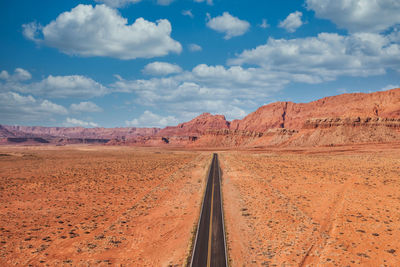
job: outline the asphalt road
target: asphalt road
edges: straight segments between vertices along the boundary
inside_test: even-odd
[[[220,171],[218,159],[218,155],[214,153],[212,162],[208,179],[201,212],[193,253],[192,255],[191,266],[196,267],[222,267],[227,266],[227,262],[225,242],[225,237],[223,219],[223,215],[220,184]]]

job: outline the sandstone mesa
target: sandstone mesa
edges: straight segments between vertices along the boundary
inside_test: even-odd
[[[163,145],[170,146],[207,147],[245,147],[292,146],[326,146],[362,143],[381,143],[400,142],[400,88],[390,90],[368,93],[353,93],[327,97],[307,103],[279,102],[272,103],[261,107],[240,120],[227,121],[223,115],[213,115],[209,113],[204,113],[188,122],[181,123],[176,126],[169,126],[163,129],[155,128],[137,128],[133,127],[115,128],[52,127],[30,126],[16,126],[0,125],[0,144],[54,144],[59,145],[84,143],[89,144],[124,145],[157,146]]]

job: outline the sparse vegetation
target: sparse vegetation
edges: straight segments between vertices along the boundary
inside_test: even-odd
[[[153,149],[89,147],[64,147],[30,148],[28,153],[24,147],[5,149],[0,154],[11,155],[0,157],[0,202],[4,212],[0,213],[0,266],[47,264],[51,266],[62,265],[113,265],[156,266],[168,260],[174,265],[183,263],[191,235],[191,228],[197,215],[197,206],[200,202],[201,183],[197,182],[204,177],[203,169],[209,158],[206,153],[157,151]],[[15,156],[23,153],[30,157]]]
[[[224,189],[224,203],[228,203],[226,217],[230,237],[229,248],[232,266],[254,265],[279,266],[312,266],[316,265],[351,266],[358,264],[373,266],[396,266],[400,264],[400,259],[397,252],[400,247],[400,241],[392,237],[400,235],[400,175],[400,147],[391,147],[362,146],[355,147],[299,149],[285,152],[284,150],[236,152],[226,152],[220,155],[221,163],[224,167],[225,175],[229,180]]]

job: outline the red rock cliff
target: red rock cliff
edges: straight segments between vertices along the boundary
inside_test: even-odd
[[[400,89],[387,90],[389,91],[377,92],[368,94],[362,93],[345,94],[324,98],[308,103],[278,102],[261,107],[241,120],[236,120],[232,121],[230,130],[242,130],[249,131],[264,132],[272,128],[276,128],[301,129],[307,119],[318,118],[358,117],[371,117],[394,118],[400,118]]]
[[[226,121],[225,116],[221,115],[213,115],[209,113],[204,113],[188,122],[182,123],[177,126],[167,127],[161,130],[157,135],[162,136],[199,136],[210,130],[214,130],[229,129],[230,122]]]

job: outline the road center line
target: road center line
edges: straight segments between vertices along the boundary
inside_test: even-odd
[[[213,219],[212,221],[213,215],[213,208],[214,190],[214,177],[212,180],[212,187],[211,204],[210,218],[209,231],[208,248],[207,265],[207,267],[210,267],[211,257],[211,250],[212,232],[212,227]]]

